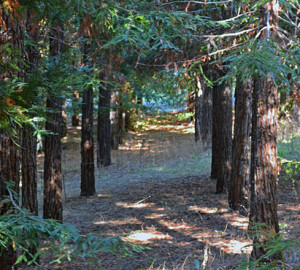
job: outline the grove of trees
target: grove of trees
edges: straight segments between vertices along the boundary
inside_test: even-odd
[[[196,1],[132,0],[128,1],[92,0],[2,0],[0,6],[0,212],[2,216],[18,212],[11,200],[12,194],[21,196],[21,206],[33,215],[38,215],[37,195],[37,141],[43,141],[44,160],[43,218],[63,221],[62,186],[62,139],[65,126],[63,115],[65,104],[72,104],[71,114],[74,126],[78,124],[79,111],[81,115],[81,196],[91,196],[96,194],[94,170],[96,166],[111,166],[111,149],[117,149],[130,125],[131,116],[136,113],[143,99],[154,99],[160,93],[171,96],[181,88],[184,101],[188,92],[194,94],[195,110],[194,116],[196,140],[212,148],[212,160],[211,177],[217,180],[216,193],[228,192],[229,207],[249,216],[249,228],[253,233],[254,246],[252,256],[257,259],[266,252],[262,246],[268,240],[261,234],[261,230],[279,232],[276,191],[278,171],[277,152],[277,125],[280,103],[290,101],[295,108],[299,99],[300,32],[299,17],[300,4],[297,0],[279,1]],[[10,269],[15,262],[14,243],[8,243],[0,248],[0,269]],[[235,103],[233,107],[233,92]]]

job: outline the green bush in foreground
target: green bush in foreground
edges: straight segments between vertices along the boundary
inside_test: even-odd
[[[97,254],[100,252],[112,253],[118,256],[128,256],[132,255],[136,252],[140,252],[146,249],[146,248],[133,245],[124,241],[119,237],[100,239],[97,235],[93,234],[81,235],[77,229],[73,226],[68,224],[63,224],[54,220],[45,220],[39,217],[21,213],[0,216],[0,254],[12,245],[17,252],[18,256],[16,264],[23,262],[27,265],[38,265],[38,256],[45,254],[50,255],[53,260],[49,263],[60,263],[63,258],[70,260],[74,258],[81,259],[90,259],[92,263],[97,263]],[[34,249],[34,254],[31,253]]]

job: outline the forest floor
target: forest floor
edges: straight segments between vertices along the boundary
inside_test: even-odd
[[[64,138],[64,159],[63,163],[64,185],[64,222],[75,225],[83,234],[93,232],[104,238],[122,235],[124,240],[150,249],[126,258],[107,254],[99,254],[99,267],[80,260],[74,260],[56,265],[49,265],[46,257],[42,261],[42,269],[68,269],[72,270],[97,269],[125,270],[144,269],[197,269],[197,263],[203,269],[241,269],[240,264],[245,256],[249,256],[251,249],[251,241],[247,232],[248,218],[228,209],[227,194],[215,194],[215,180],[210,179],[210,152],[201,145],[194,142],[193,126],[174,114],[169,114],[140,122],[138,131],[130,132],[120,149],[112,152],[113,166],[96,169],[96,195],[91,197],[80,197],[80,129],[71,127],[68,131],[68,138]],[[281,177],[278,190],[279,205],[278,210],[281,232],[285,238],[300,238],[300,186]],[[294,249],[285,253],[288,270],[300,264],[300,249]],[[39,160],[42,165],[42,155]],[[295,151],[294,145],[291,151]],[[42,169],[39,176],[42,177]]]

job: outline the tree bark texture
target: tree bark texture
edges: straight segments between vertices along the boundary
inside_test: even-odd
[[[117,150],[119,146],[119,140],[120,142],[119,135],[120,137],[119,126],[119,110],[117,102],[117,97],[115,92],[113,92],[111,96],[111,108],[110,112],[111,130],[112,131],[111,138],[111,148],[115,150]]]
[[[242,213],[246,213],[248,208],[249,182],[250,162],[250,137],[251,115],[251,96],[252,82],[249,78],[245,83],[240,80],[237,80],[235,95],[235,111],[234,132],[234,136],[232,148],[232,165],[231,178],[228,195],[229,206],[234,210],[240,209]]]
[[[22,152],[21,150],[22,156],[22,206],[28,210],[35,215],[38,215],[37,186],[37,173],[36,154],[37,142],[36,138],[33,134],[33,129],[31,126],[23,125],[22,134]]]
[[[78,102],[80,95],[79,97],[79,92],[77,91],[75,91],[73,96],[74,98],[72,104],[73,102],[72,107],[76,107],[76,108],[73,113],[72,118],[72,126],[75,127],[79,126],[80,123],[78,122],[80,121],[79,117],[79,113],[77,108]]]
[[[211,142],[212,140],[212,88],[207,86],[204,82],[203,90],[203,94],[202,105],[200,111],[200,131],[202,143],[203,143],[206,148]]]
[[[62,147],[61,143],[62,115],[61,116],[62,108],[62,101],[59,99],[53,96],[47,98],[47,109],[52,111],[48,114],[48,118],[46,122],[46,130],[52,133],[45,136],[45,145],[44,143],[45,150],[44,173],[44,206],[43,217],[46,219],[54,219],[62,221],[62,182],[61,161]]]
[[[202,77],[196,76],[197,92],[195,96],[195,141],[201,140],[202,144],[206,147],[211,143],[212,129],[212,89],[207,86]]]
[[[193,90],[188,93],[187,104],[187,113],[194,113],[195,105],[195,100],[196,94],[195,96],[195,91]],[[192,115],[189,119],[189,121],[193,121],[193,117]]]
[[[55,89],[56,93],[52,92],[48,93],[46,105],[48,112],[48,118],[46,122],[46,130],[52,133],[45,136],[45,150],[44,173],[44,208],[43,217],[46,219],[55,219],[61,221],[63,220],[62,211],[62,183],[61,160],[62,148],[61,141],[63,120],[62,117],[62,108],[63,104],[61,99],[58,97],[60,89]],[[61,54],[63,51],[63,28],[57,24],[51,29],[50,38],[50,55],[55,64],[58,65]]]
[[[98,115],[98,119],[97,142],[97,163],[98,167],[103,166],[107,166],[111,165],[111,130],[110,113],[110,109],[111,91],[110,86],[105,87],[101,86],[99,89],[99,98]],[[108,81],[108,76],[106,76],[106,81]]]
[[[201,127],[200,125],[201,121],[200,117],[201,113],[201,104],[203,104],[203,86],[198,75],[196,75],[196,88],[194,102],[194,107],[195,105],[194,112],[194,116],[195,134],[195,142],[197,142],[200,140],[201,136]]]
[[[18,193],[19,185],[19,173],[18,150],[11,136],[7,133],[3,131],[0,131],[0,199],[1,203],[4,198],[3,196],[9,196],[9,192],[7,188],[7,184],[11,182],[11,188]],[[0,246],[0,270],[9,270],[13,269],[14,264],[16,260],[16,254],[12,247],[12,243],[7,243],[7,249],[5,250]],[[4,202],[0,209],[0,215],[3,215],[11,211],[11,202]]]
[[[231,167],[232,145],[232,91],[231,86],[224,83],[224,82],[219,85],[214,85],[213,90],[213,122],[212,145],[212,165],[211,174],[212,178],[217,178],[216,193],[222,193],[227,183],[229,183],[230,177]]]
[[[37,145],[37,138],[33,134],[34,130],[31,126],[24,124],[22,130],[22,146],[21,150],[22,158],[22,206],[28,210],[35,215],[38,215],[37,186],[37,165],[36,161]],[[27,10],[26,25],[26,31],[31,40],[36,45],[29,44],[25,47],[26,53],[26,58],[28,65],[26,69],[26,73],[34,72],[38,65],[40,57],[39,51],[36,46],[38,42],[39,30],[38,24],[35,19],[35,13],[31,9]]]
[[[266,78],[259,78],[254,81],[252,113],[252,124],[251,159],[250,182],[251,186],[250,225],[251,230],[255,231],[252,227],[256,223],[265,224],[254,236],[254,244],[264,244],[266,240],[266,236],[260,234],[262,229],[277,234],[279,230],[277,211],[277,202],[276,193],[277,185],[276,180],[278,175],[277,152],[277,107],[278,103],[277,88],[273,83],[271,77]],[[254,258],[258,258],[266,252],[263,247],[254,245],[252,255]]]
[[[95,187],[94,164],[94,150],[93,127],[93,90],[89,85],[88,89],[84,90],[83,94],[82,107],[82,119],[81,142],[81,196],[93,196],[96,192]]]

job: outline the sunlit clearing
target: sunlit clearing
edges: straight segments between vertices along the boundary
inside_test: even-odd
[[[129,204],[131,203],[116,202],[115,205],[120,207],[127,208],[142,208],[151,207],[155,205],[155,203],[133,203]]]
[[[126,241],[132,241],[147,242],[155,240],[170,239],[172,239],[173,238],[169,235],[154,231],[153,232],[143,231],[137,231],[135,232],[134,232],[128,236],[122,238]]]

